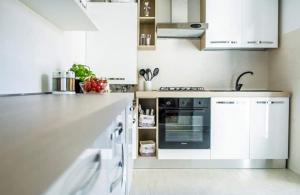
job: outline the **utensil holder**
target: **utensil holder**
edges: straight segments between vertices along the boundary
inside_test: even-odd
[[[150,81],[145,81],[144,84],[144,90],[147,91],[152,91],[152,82]]]

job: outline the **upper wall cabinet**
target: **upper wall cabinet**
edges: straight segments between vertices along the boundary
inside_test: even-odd
[[[207,0],[203,0],[201,4],[202,10],[202,21],[208,23],[208,28],[204,40],[202,40],[202,48],[207,49],[255,49],[278,48],[278,0]]]
[[[66,31],[94,31],[98,29],[96,27],[87,15],[86,12],[87,0],[50,0],[52,1],[46,0],[19,0],[22,2],[34,11],[51,22],[59,28]]]
[[[242,16],[243,16],[242,27],[242,47],[249,48],[278,48],[278,0],[244,0]]]
[[[241,10],[240,8],[242,4],[242,0],[206,0],[206,21],[208,24],[208,28],[206,32],[206,48],[236,48],[240,47],[241,43],[241,25],[242,21],[241,17],[236,17],[241,15]]]
[[[112,3],[90,2],[88,5],[88,13],[91,18],[99,28],[99,30],[94,32],[88,32],[86,39],[86,63],[92,67],[96,74],[109,78],[111,84],[136,84],[137,82],[137,38],[138,31],[137,16],[137,3]]]

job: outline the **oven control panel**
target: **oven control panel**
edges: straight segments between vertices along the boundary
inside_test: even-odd
[[[162,108],[175,108],[173,109],[180,108],[209,108],[210,106],[210,98],[160,98],[159,101],[159,107]]]

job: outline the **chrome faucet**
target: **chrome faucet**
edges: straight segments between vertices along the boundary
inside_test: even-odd
[[[248,71],[243,73],[237,78],[235,88],[236,91],[240,91],[243,85],[244,84],[240,84],[239,82],[242,77],[247,74],[249,74],[253,75],[254,73],[252,71]]]

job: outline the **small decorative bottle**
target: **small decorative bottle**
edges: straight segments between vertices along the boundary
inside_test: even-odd
[[[144,15],[147,17],[149,17],[151,8],[150,6],[150,2],[146,0],[145,2],[144,0]]]

